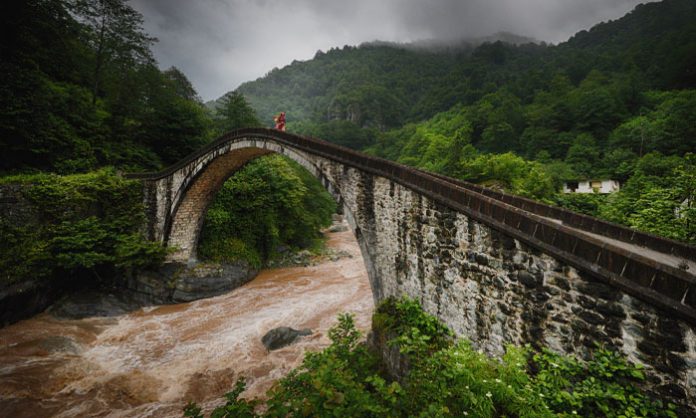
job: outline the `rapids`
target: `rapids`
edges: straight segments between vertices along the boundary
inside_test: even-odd
[[[306,350],[321,350],[329,343],[327,332],[340,312],[354,312],[358,328],[366,332],[369,328],[373,305],[371,290],[357,242],[349,231],[328,234],[328,246],[335,251],[344,251],[351,255],[332,261],[326,259],[313,266],[264,270],[251,282],[225,295],[183,304],[145,307],[118,316],[77,319],[59,319],[46,312],[0,330],[0,417],[182,417],[182,407],[190,400],[196,401],[207,410],[222,402],[221,396],[231,389],[237,377],[246,376],[248,384],[245,396],[261,396],[274,382],[300,363]],[[281,349],[267,353],[260,339],[269,330],[279,326],[289,326],[297,329],[312,328],[313,334]]]

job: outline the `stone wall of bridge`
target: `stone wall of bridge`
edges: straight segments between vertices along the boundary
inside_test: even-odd
[[[671,317],[664,312],[601,281],[477,221],[385,178],[368,176],[357,170],[336,169],[326,175],[334,183],[342,185],[341,193],[349,212],[353,214],[357,228],[356,235],[361,236],[374,268],[376,293],[380,297],[407,295],[420,301],[426,311],[440,318],[460,336],[470,339],[475,347],[493,355],[502,355],[506,343],[529,344],[535,347],[548,346],[555,351],[585,357],[599,344],[620,351],[632,361],[645,365],[649,379],[648,386],[664,397],[685,405],[696,403],[696,331],[687,322]]]

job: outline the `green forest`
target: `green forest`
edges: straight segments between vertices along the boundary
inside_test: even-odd
[[[475,46],[468,42],[454,48],[422,48],[376,43],[318,51],[314,59],[271,71],[262,78],[238,87],[264,122],[280,109],[287,112],[289,131],[328,140],[398,162],[562,206],[659,235],[692,243],[696,242],[696,161],[693,155],[696,151],[696,3],[689,0],[669,0],[642,5],[618,20],[601,23],[557,45],[490,42]],[[612,195],[565,195],[560,192],[564,181],[611,179],[621,182],[623,190]]]

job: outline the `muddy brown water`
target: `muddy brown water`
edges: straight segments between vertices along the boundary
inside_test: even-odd
[[[358,328],[367,333],[373,308],[372,294],[358,246],[350,231],[329,234],[328,246],[336,251],[344,251],[351,255],[334,261],[327,259],[313,266],[264,270],[250,283],[225,295],[183,304],[148,307],[115,317],[94,317],[76,320],[59,319],[45,313],[0,330],[0,417],[180,417],[186,401],[195,400],[208,411],[222,402],[220,397],[230,390],[238,377],[245,376],[249,385],[245,396],[260,396],[278,379],[300,364],[306,350],[321,350],[329,344],[327,332],[341,312],[354,312]],[[269,330],[279,326],[313,329],[313,333],[290,346],[269,353],[263,346],[260,339]]]

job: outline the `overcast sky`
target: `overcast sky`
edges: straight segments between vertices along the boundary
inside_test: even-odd
[[[295,60],[311,59],[318,50],[326,50],[334,46],[353,45],[375,40],[406,42],[425,39],[486,36],[501,31],[505,31],[553,43],[562,42],[578,31],[589,28],[599,22],[618,18],[646,0],[331,0],[131,0],[130,4],[145,17],[145,31],[159,39],[153,50],[162,69],[175,65],[186,74],[204,100],[215,99],[242,83],[262,76],[275,67],[281,68]]]

